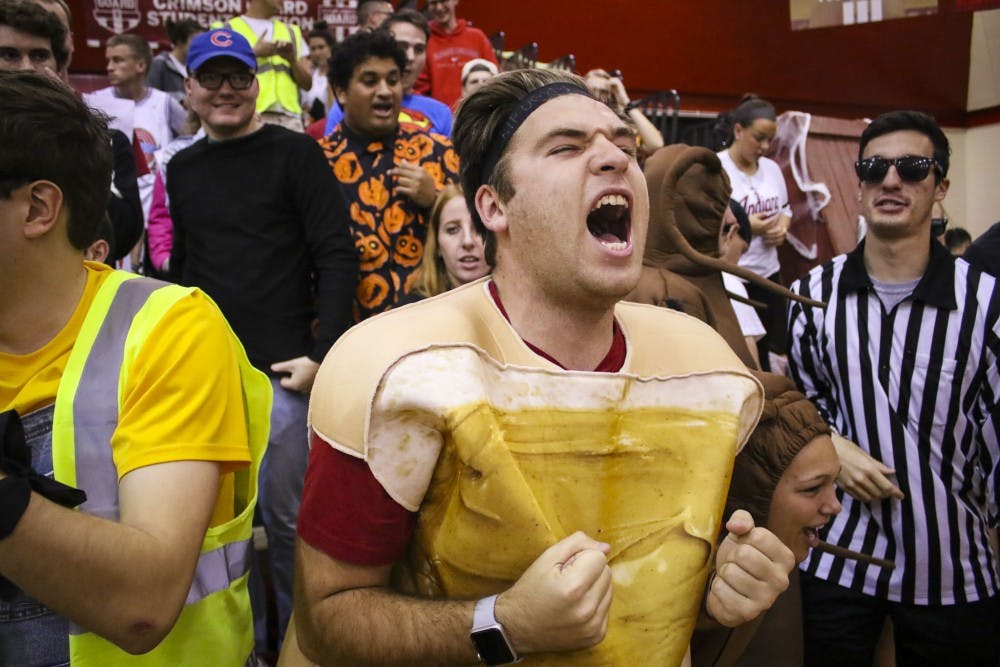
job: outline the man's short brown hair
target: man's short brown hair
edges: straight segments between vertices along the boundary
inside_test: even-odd
[[[70,244],[83,251],[96,239],[99,226],[105,217],[111,182],[113,157],[106,121],[101,115],[92,112],[70,88],[54,78],[33,72],[0,71],[0,177],[0,198],[9,199],[14,190],[36,180],[52,181],[61,191],[69,214],[67,229]]]
[[[122,45],[127,46],[132,52],[135,57],[145,62],[146,69],[147,73],[152,63],[152,53],[149,44],[146,39],[138,35],[129,33],[125,33],[112,36],[105,44],[109,47]]]
[[[504,73],[490,79],[470,96],[464,99],[456,115],[452,135],[453,143],[460,160],[460,180],[474,226],[485,242],[485,259],[491,266],[495,266],[496,254],[496,243],[494,234],[484,226],[475,205],[476,192],[483,183],[492,187],[502,202],[506,202],[515,194],[509,171],[510,167],[506,149],[486,179],[483,174],[484,162],[491,145],[504,122],[521,100],[534,90],[553,83],[571,83],[587,91],[585,82],[578,76],[554,70],[523,69]]]
[[[56,63],[57,69],[62,70],[68,61],[69,53],[66,46],[66,30],[57,16],[34,2],[23,0],[0,0],[0,25],[5,25],[16,31],[49,40],[52,53]]]

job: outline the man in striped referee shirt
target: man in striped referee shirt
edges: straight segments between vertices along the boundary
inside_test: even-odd
[[[1000,610],[997,563],[988,534],[995,527],[1000,393],[997,359],[1000,349],[1000,294],[993,278],[952,257],[930,235],[932,205],[946,196],[949,142],[933,119],[918,112],[898,111],[881,115],[863,131],[856,168],[860,182],[859,200],[870,231],[857,249],[811,271],[791,288],[798,293],[827,302],[824,310],[793,303],[790,312],[790,367],[797,382],[839,434],[834,439],[843,468],[839,480],[844,510],[828,525],[827,541],[894,561],[896,568],[888,569],[814,552],[802,566],[807,665],[869,665],[886,615],[893,619],[897,665],[995,665],[1000,654]]]

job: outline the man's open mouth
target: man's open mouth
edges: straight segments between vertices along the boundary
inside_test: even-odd
[[[628,200],[625,196],[617,194],[608,194],[600,198],[587,216],[587,226],[590,233],[605,246],[613,250],[625,250],[628,246],[630,238],[631,214]]]

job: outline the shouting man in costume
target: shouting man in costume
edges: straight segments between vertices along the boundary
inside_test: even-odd
[[[528,69],[497,76],[466,100],[454,126],[466,197],[496,273],[439,297],[368,320],[349,331],[329,353],[318,374],[310,409],[313,445],[298,528],[296,603],[298,642],[308,658],[321,664],[469,664],[505,664],[523,657],[536,664],[681,664],[703,598],[733,460],[759,416],[763,391],[720,337],[694,318],[660,308],[618,302],[637,282],[649,214],[646,184],[636,162],[634,132],[575,76]],[[784,589],[794,558],[774,536],[741,511],[730,517],[705,605],[706,613],[731,626],[756,616]]]

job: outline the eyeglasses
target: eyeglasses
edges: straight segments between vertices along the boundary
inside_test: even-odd
[[[876,156],[857,161],[855,165],[856,173],[861,182],[872,185],[881,184],[887,174],[890,166],[895,166],[901,180],[912,183],[919,182],[925,179],[932,167],[940,176],[941,168],[937,161],[933,158],[921,156],[905,156],[893,159]]]
[[[246,90],[251,86],[255,78],[255,73],[248,71],[223,73],[219,72],[196,72],[194,76],[200,85],[209,90],[217,90],[222,86],[223,82],[228,82],[233,90]]]

